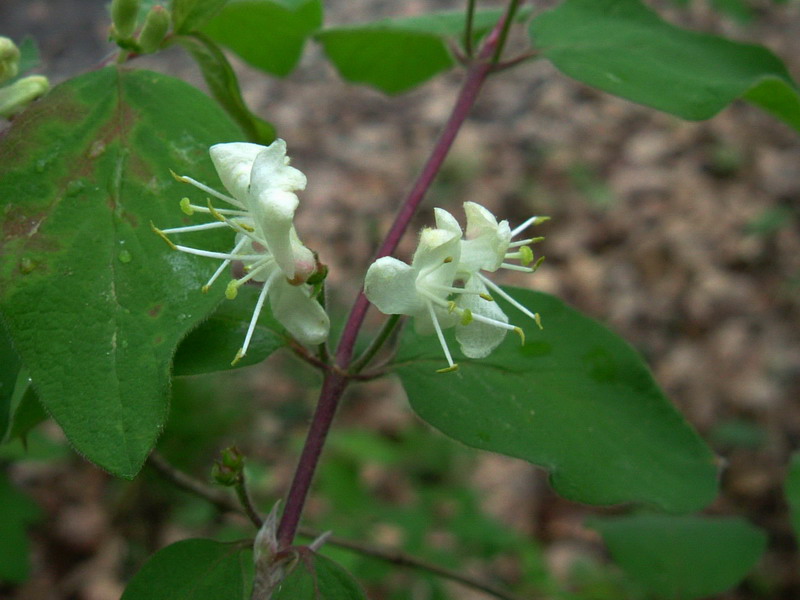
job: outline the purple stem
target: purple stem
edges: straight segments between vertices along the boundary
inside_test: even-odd
[[[364,320],[369,304],[362,287],[352,308],[337,349],[335,365],[326,372],[319,399],[287,498],[285,508],[277,533],[279,547],[286,548],[292,544],[322,449],[342,395],[349,382],[347,371],[351,361],[356,340]],[[501,18],[487,37],[476,59],[468,68],[466,78],[451,114],[421,173],[400,209],[390,230],[376,254],[375,259],[394,253],[425,194],[433,182],[452,145],[459,130],[471,109],[485,80],[492,70],[494,64],[491,59],[497,50],[508,14]],[[509,11],[516,5],[513,1],[509,5]]]

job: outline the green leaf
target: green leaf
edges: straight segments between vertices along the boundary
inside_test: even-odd
[[[171,13],[174,31],[179,34],[191,32],[199,28],[221,10],[228,0],[172,0],[172,11]]]
[[[190,36],[179,36],[175,40],[186,48],[199,65],[205,81],[214,97],[243,130],[251,142],[268,145],[276,139],[276,133],[272,124],[262,119],[251,112],[244,101],[236,75],[224,54],[211,39],[199,33],[195,33]]]
[[[47,417],[41,406],[31,385],[27,370],[23,367],[19,358],[11,343],[10,337],[0,322],[0,443],[5,443],[17,438],[24,438],[29,430]]]
[[[395,367],[414,409],[421,418],[451,437],[467,445],[524,459],[550,470],[553,487],[568,499],[597,504],[639,502],[655,505],[671,512],[690,512],[706,505],[716,496],[716,468],[713,455],[661,392],[642,360],[628,344],[607,329],[549,295],[520,289],[507,288],[518,301],[543,315],[543,331],[506,303],[497,299],[514,324],[522,326],[528,342],[521,347],[517,336],[510,336],[487,359],[462,361],[456,373],[436,373],[446,363],[435,336],[420,337],[406,327]]]
[[[465,14],[462,10],[436,13],[400,18],[390,18],[354,26],[330,28],[317,34],[316,39],[321,42],[326,53],[344,79],[373,86],[386,93],[392,94],[406,91],[423,83],[434,76],[454,66],[454,61],[448,48],[448,39],[464,36]],[[474,13],[473,30],[476,42],[489,31],[503,14],[503,9],[480,10]],[[516,19],[526,18],[530,10],[520,10]]]
[[[330,559],[315,553],[309,551],[303,552],[297,565],[285,579],[278,590],[273,594],[273,600],[367,600],[364,592],[360,586],[345,569]]]
[[[189,221],[176,206],[186,193],[204,203],[204,195],[170,177],[169,168],[213,185],[216,179],[207,151],[210,144],[241,139],[241,133],[208,97],[183,82],[151,72],[122,70],[111,67],[65,82],[15,120],[0,146],[0,279],[0,310],[15,346],[48,413],[55,418],[76,450],[103,468],[125,478],[136,475],[166,420],[170,361],[180,339],[210,313],[223,296],[219,285],[206,295],[198,291],[217,267],[215,261],[172,251],[150,229],[150,221],[167,228]],[[230,233],[216,230],[175,237],[186,244],[221,251],[233,244]]]
[[[39,518],[40,514],[38,507],[30,498],[16,490],[8,479],[4,471],[0,471],[0,505],[3,509],[0,513],[0,555],[3,559],[0,563],[0,582],[20,582],[25,580],[28,576],[30,566],[29,561],[29,545],[25,527]]]
[[[189,539],[172,544],[154,554],[131,580],[120,600],[245,600],[249,598],[252,576],[252,554],[249,547],[240,543],[224,543],[203,539]]]
[[[635,515],[620,517],[590,519],[587,524],[601,533],[614,559],[629,575],[649,588],[656,597],[674,600],[688,600],[707,597],[723,592],[741,581],[764,552],[767,539],[764,532],[740,518],[652,515]]]
[[[784,486],[784,490],[789,506],[792,525],[797,538],[800,539],[800,451],[792,455],[792,456]]]
[[[745,98],[800,130],[800,100],[797,87],[783,63],[763,46],[735,42],[719,37],[680,29],[662,20],[638,0],[567,0],[554,9],[540,15],[532,21],[529,32],[535,47],[563,73],[587,84],[628,99],[691,120],[707,119],[716,114],[737,98]]]
[[[19,45],[20,55],[18,70],[18,76],[12,80],[6,82],[6,85],[22,77],[26,76],[28,72],[40,66],[41,62],[39,49],[34,39],[29,36],[24,38]]]
[[[300,58],[307,38],[321,27],[323,20],[323,5],[321,0],[231,0],[219,14],[204,27],[203,31],[217,42],[229,48],[253,66],[276,76],[286,76],[294,69]]]
[[[179,346],[174,359],[173,372],[174,376],[187,376],[239,368],[255,364],[262,361],[278,349],[286,345],[286,339],[283,328],[272,316],[267,302],[262,309],[246,355],[232,367],[231,362],[242,345],[260,290],[252,286],[245,286],[240,289],[236,299],[222,302],[213,315],[185,338]]]

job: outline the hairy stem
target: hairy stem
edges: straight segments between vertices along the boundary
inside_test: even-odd
[[[369,304],[362,288],[357,297],[344,328],[337,350],[334,367],[326,372],[319,399],[298,465],[287,498],[277,535],[279,545],[285,548],[292,544],[323,446],[343,393],[349,381],[347,371],[351,363],[356,340],[364,320]],[[488,35],[477,56],[468,67],[466,77],[451,114],[420,174],[400,208],[390,229],[376,254],[376,258],[390,255],[394,252],[424,197],[437,175],[463,123],[472,109],[483,83],[492,71],[493,59],[502,49],[507,22],[518,4],[518,0],[510,0],[507,11]]]

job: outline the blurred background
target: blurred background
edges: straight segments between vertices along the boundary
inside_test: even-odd
[[[509,282],[552,293],[609,326],[642,353],[667,394],[722,458],[721,494],[708,513],[742,515],[769,532],[769,550],[745,583],[719,598],[800,598],[797,550],[782,489],[789,457],[800,441],[800,136],[748,104],[737,103],[708,122],[692,123],[617,99],[567,79],[545,62],[532,62],[490,79],[418,217],[418,225],[431,223],[433,205],[461,214],[462,202],[477,201],[514,225],[533,214],[549,214],[553,220],[539,229],[548,239],[537,249],[548,257],[536,275],[504,278]],[[648,597],[609,562],[597,533],[584,525],[587,515],[615,513],[562,500],[549,489],[545,473],[521,461],[470,451],[423,425],[410,411],[398,382],[384,379],[353,388],[340,415],[308,507],[307,522],[341,536],[403,548],[436,562],[500,583],[523,597],[557,597],[556,588],[583,599]],[[285,80],[268,78],[232,57],[251,109],[276,125],[296,166],[309,176],[296,223],[302,237],[329,266],[333,313],[345,314],[374,250],[448,114],[462,76],[457,70],[396,98],[342,82],[312,42],[299,68]],[[237,539],[253,534],[247,524],[173,488],[147,467],[135,482],[116,481],[70,452],[54,423],[45,423],[30,434],[27,445],[0,447],[13,481],[36,502],[30,514],[30,575],[21,582],[0,584],[0,598],[19,600],[117,600],[130,576],[156,548],[190,535]],[[180,380],[175,385],[171,420],[158,448],[171,460],[204,480],[219,449],[235,442],[248,455],[248,471],[259,506],[265,513],[288,486],[316,395],[317,374],[282,352],[261,365],[231,373]],[[97,66],[114,51],[107,41],[108,19],[104,0],[3,0],[0,4],[0,33],[18,41],[30,34],[40,46],[43,72],[55,83]],[[764,0],[663,2],[648,2],[670,20],[684,26],[766,45],[785,61],[796,80],[800,79],[800,3]],[[335,550],[330,553],[361,580],[374,599],[473,599],[487,597],[420,573]],[[326,2],[326,23],[345,23],[463,7],[455,0]],[[203,87],[198,70],[179,48],[131,64],[180,77]],[[409,233],[398,254],[408,259],[416,241]],[[0,560],[25,562],[25,548]]]

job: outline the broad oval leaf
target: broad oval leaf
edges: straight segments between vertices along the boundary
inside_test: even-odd
[[[179,340],[211,311],[221,299],[223,286],[214,286],[208,295],[198,291],[218,265],[213,261],[172,251],[150,230],[150,221],[163,228],[193,221],[180,212],[177,203],[184,194],[205,203],[205,196],[171,178],[170,169],[212,184],[217,180],[207,152],[212,143],[242,140],[242,134],[210,98],[183,82],[155,73],[109,67],[63,83],[18,118],[0,143],[0,310],[15,346],[43,405],[61,426],[76,450],[103,468],[125,478],[136,475],[166,420],[170,361]],[[221,251],[230,247],[232,235],[220,230],[177,236],[181,243]]]
[[[223,543],[206,539],[189,539],[172,544],[154,554],[128,584],[120,600],[249,600],[252,577],[252,553],[248,543]]]
[[[305,551],[301,555],[297,564],[281,584],[279,588],[273,595],[273,600],[367,600],[364,592],[360,586],[346,570],[337,563],[326,557],[310,551]]]
[[[188,33],[198,28],[215,15],[230,0],[172,0],[172,19],[175,32],[180,33]]]
[[[456,373],[436,373],[445,361],[435,336],[419,337],[409,327],[405,330],[395,367],[415,412],[438,430],[469,446],[521,458],[550,470],[553,487],[568,499],[596,504],[636,502],[658,506],[670,512],[689,512],[707,505],[715,496],[717,487],[715,459],[711,452],[661,392],[641,358],[626,342],[596,322],[549,295],[521,289],[507,288],[518,301],[543,315],[543,331],[502,300],[497,299],[513,323],[523,327],[528,342],[521,347],[516,336],[509,336],[488,358],[479,360],[462,359]]]
[[[568,76],[618,96],[691,120],[709,119],[737,98],[745,98],[800,130],[800,99],[797,86],[780,60],[766,48],[682,29],[667,23],[638,0],[567,0],[554,9],[540,15],[532,21],[529,32],[534,46],[560,70]]]
[[[753,567],[765,550],[767,538],[766,533],[740,518],[655,515],[641,515],[590,519],[588,525],[600,532],[614,560],[633,578],[645,585],[655,597],[682,600],[705,598],[721,593],[740,582]]]
[[[323,25],[323,5],[321,0],[230,0],[218,15],[204,26],[203,32],[219,43],[229,48],[253,66],[276,76],[286,76],[295,68],[301,56],[306,40]]]

